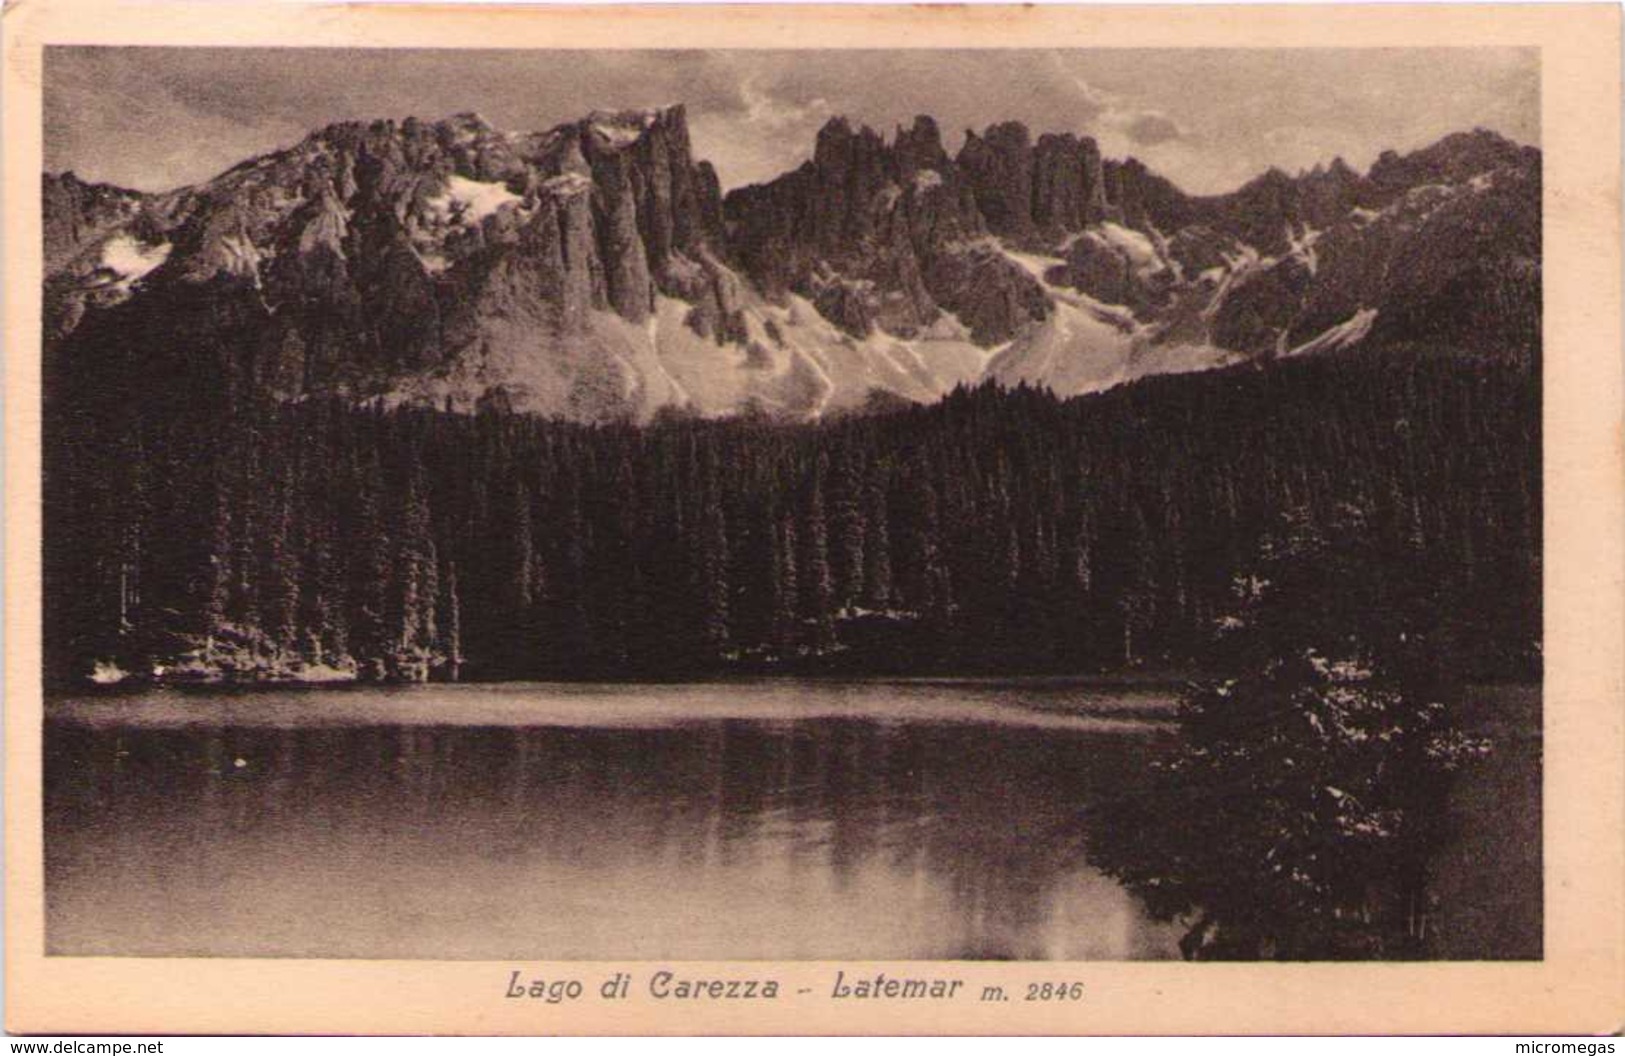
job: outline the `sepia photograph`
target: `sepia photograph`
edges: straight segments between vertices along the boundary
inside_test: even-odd
[[[477,962],[491,1003],[651,1000],[1082,1004],[1105,962],[1543,962],[1548,946],[1548,457],[1542,48],[1535,46],[690,47],[288,46],[50,43],[39,50],[40,149],[38,183],[38,908],[44,959]],[[830,962],[800,990],[773,963]],[[967,973],[1013,961],[1041,969],[1003,982]],[[591,962],[651,962],[613,978]]]
[[[479,53],[58,48],[46,52],[45,292],[46,888],[48,950],[62,954],[753,959],[1531,958],[1540,951],[1540,173],[1537,54],[1526,50],[1281,53],[1152,51]]]

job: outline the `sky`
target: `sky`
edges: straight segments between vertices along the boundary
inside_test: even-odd
[[[924,112],[938,119],[949,153],[957,153],[967,130],[1019,119],[1033,131],[1093,135],[1107,157],[1136,157],[1192,194],[1229,191],[1273,166],[1293,173],[1339,156],[1363,171],[1384,149],[1413,150],[1454,131],[1482,126],[1532,146],[1539,143],[1539,55],[1535,49],[1494,48],[1233,50],[1229,49],[682,51],[517,51],[50,47],[45,74],[45,160],[48,171],[74,170],[81,178],[151,191],[201,182],[246,158],[290,145],[333,121],[415,116],[431,120],[472,109],[503,130],[544,130],[592,111],[686,103],[696,157],[716,164],[725,189],[770,179],[809,158],[818,127],[837,114],[886,133]]]

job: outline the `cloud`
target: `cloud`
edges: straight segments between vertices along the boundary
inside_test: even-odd
[[[1273,165],[1292,171],[1341,154],[1358,167],[1385,149],[1412,150],[1455,130],[1484,124],[1523,142],[1538,143],[1539,54],[1533,49],[1202,49],[938,50],[677,51],[126,48],[52,47],[46,57],[47,165],[150,190],[204,180],[244,158],[282,147],[333,121],[480,112],[501,128],[546,129],[591,111],[686,102],[697,156],[714,162],[726,188],[770,179],[810,158],[817,128],[837,114],[886,133],[923,113],[936,117],[950,153],[958,151],[963,131],[1019,120],[1035,134],[1063,132],[1094,136],[1108,158],[1132,154],[1193,193],[1228,191]]]
[[[75,170],[84,179],[146,190],[164,190],[191,183],[268,149],[296,142],[310,130],[303,122],[278,114],[247,107],[233,116],[197,102],[191,94],[178,91],[160,76],[146,76],[127,49],[98,49],[84,61],[61,63],[48,50],[44,115],[45,166],[49,171]],[[116,97],[110,97],[109,84],[123,86]]]
[[[1138,107],[1122,94],[1107,90],[1078,76],[1073,76],[1071,80],[1081,103],[1080,112],[1092,132],[1106,143],[1120,146],[1124,143],[1141,146],[1153,146],[1189,138],[1190,134],[1186,127],[1162,110]]]
[[[746,73],[738,82],[733,104],[697,112],[690,108],[690,130],[696,156],[712,161],[725,188],[768,181],[806,160],[817,131],[836,111],[821,94],[802,100],[783,95],[759,73]]]
[[[1183,138],[1187,135],[1186,130],[1177,122],[1165,114],[1155,111],[1146,111],[1132,115],[1124,115],[1120,118],[1122,130],[1134,142],[1144,145],[1155,145]]]
[[[790,128],[801,128],[810,123],[822,123],[834,115],[827,101],[821,96],[809,100],[805,103],[776,98],[763,88],[758,78],[748,75],[740,85],[740,94],[745,104],[745,119],[748,124],[765,132],[777,132]]]

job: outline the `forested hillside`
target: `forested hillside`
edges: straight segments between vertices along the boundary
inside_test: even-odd
[[[1478,676],[1526,674],[1539,668],[1541,484],[1538,369],[1415,347],[1155,379],[1064,402],[1034,389],[962,388],[938,404],[804,425],[759,419],[658,421],[651,426],[570,424],[491,410],[470,416],[419,409],[356,409],[336,401],[279,402],[222,391],[198,378],[156,379],[139,399],[81,374],[54,379],[46,421],[46,665],[52,678],[333,678],[681,677],[764,670],[882,673],[1075,672],[1189,665],[1233,601],[1234,581],[1283,510],[1326,520],[1347,504],[1363,511],[1385,559],[1370,568],[1379,596],[1429,595],[1460,660]]]

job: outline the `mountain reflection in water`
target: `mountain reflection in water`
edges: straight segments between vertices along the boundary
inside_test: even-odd
[[[504,725],[435,724],[429,704],[476,723],[489,696],[470,688],[220,697],[173,693],[53,704],[46,730],[47,940],[51,954],[489,959],[1135,959],[1177,957],[1177,927],[1149,921],[1137,899],[1084,861],[1074,818],[1095,797],[1132,793],[1156,744],[1153,722],[1072,720],[1046,709],[1043,690],[1009,689],[1005,706],[985,687],[808,687],[793,690],[796,701],[839,694],[831,707],[764,707],[762,719],[716,700],[762,690],[711,686],[701,707],[689,690],[645,689],[676,701],[649,721],[595,723],[546,715],[537,726],[504,712]],[[507,702],[580,692],[552,687],[506,687]],[[1105,705],[1120,714],[1144,709],[1144,694],[1124,691]],[[620,689],[623,716],[650,706]],[[385,721],[404,701],[409,724]],[[329,707],[318,726],[304,712]]]

